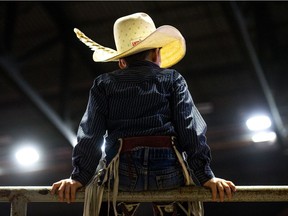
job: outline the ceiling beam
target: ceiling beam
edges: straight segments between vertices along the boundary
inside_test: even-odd
[[[16,66],[17,64],[13,61],[12,60],[7,58],[8,57],[0,57],[0,66],[9,79],[13,81],[21,91],[21,93],[24,93],[33,103],[50,121],[59,131],[73,147],[76,143],[76,135],[61,119],[50,107],[37,93],[27,82],[23,79],[19,70]]]

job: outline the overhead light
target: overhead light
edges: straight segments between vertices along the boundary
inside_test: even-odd
[[[252,141],[255,142],[272,142],[276,140],[276,136],[277,137],[275,132],[271,131],[265,131],[267,132],[263,131],[265,132],[259,132],[253,135],[252,137]]]
[[[269,117],[264,115],[255,116],[250,118],[246,121],[246,126],[247,126],[249,130],[254,131],[258,131],[265,130],[271,127],[271,121]]]
[[[29,166],[35,164],[39,159],[39,154],[37,150],[33,147],[29,146],[27,146],[20,148],[15,154],[15,156],[19,164],[25,166]]]

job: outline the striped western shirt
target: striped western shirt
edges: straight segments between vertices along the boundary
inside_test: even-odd
[[[158,135],[172,135],[177,137],[177,146],[181,151],[185,151],[187,156],[186,160],[190,169],[201,184],[215,176],[210,167],[210,162],[211,158],[210,149],[206,142],[205,131],[206,133],[206,124],[195,106],[187,86],[185,79],[176,70],[168,69],[163,69],[153,63],[146,61],[139,61],[124,69],[120,69],[109,73],[105,73],[97,77],[94,82],[90,92],[87,108],[80,123],[78,131],[78,142],[73,151],[72,161],[74,167],[71,178],[80,182],[84,185],[88,183],[95,171],[102,154],[101,147],[105,139],[105,145],[106,159],[108,163],[116,155],[119,145],[117,140],[124,137]]]

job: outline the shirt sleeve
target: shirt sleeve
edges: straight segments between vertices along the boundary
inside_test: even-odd
[[[71,175],[71,178],[78,181],[83,185],[87,184],[93,176],[102,154],[101,148],[104,142],[104,136],[106,132],[106,122],[105,117],[107,114],[107,100],[105,96],[105,91],[103,87],[101,87],[101,82],[96,78],[90,91],[88,103],[86,110],[83,116],[78,129],[77,138],[77,145],[74,147],[72,155],[72,164],[74,168]]]
[[[210,167],[211,156],[211,152],[209,146],[207,145],[205,133],[206,133],[207,126],[201,115],[196,107],[194,103],[191,95],[188,89],[187,84],[185,80],[182,75],[175,71],[173,78],[173,99],[174,103],[173,106],[174,110],[173,119],[177,136],[178,141],[183,151],[185,151],[187,156],[187,162],[190,169],[201,185],[202,184],[214,177],[214,175]]]

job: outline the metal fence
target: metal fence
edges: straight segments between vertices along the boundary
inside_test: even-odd
[[[195,201],[212,202],[210,190],[200,187],[187,186],[171,190],[136,192],[119,192],[117,201],[136,202],[150,202]],[[30,202],[58,202],[57,196],[50,194],[51,187],[44,186],[40,187],[35,186],[29,187],[18,186],[14,187],[5,186],[0,188],[0,202],[11,202],[11,207],[10,216],[27,216],[27,204]],[[225,202],[288,202],[288,186],[237,186],[237,191],[233,196],[233,200],[225,200]],[[76,202],[84,202],[84,198],[85,194],[84,190],[81,190],[77,193]],[[107,201],[108,197],[113,194],[106,191],[103,197],[103,201]]]

